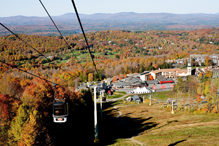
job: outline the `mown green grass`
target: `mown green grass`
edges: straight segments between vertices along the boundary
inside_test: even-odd
[[[114,93],[118,93],[125,94],[127,93],[123,91],[117,91]]]
[[[165,91],[163,92],[157,92],[152,94],[152,97],[158,100],[163,100],[161,101],[166,100],[170,97],[170,91]]]
[[[132,142],[129,140],[121,139],[117,139],[115,144],[109,145],[110,146],[141,146],[137,144]]]
[[[174,129],[169,131],[165,130],[159,132],[147,134],[140,136],[137,138],[136,139],[142,142],[144,142],[143,141],[149,145],[164,145],[173,144],[177,142],[179,142],[179,145],[208,145],[208,140],[211,141],[211,139],[217,139],[218,135],[219,137],[218,129],[219,131],[219,126],[198,126],[196,127],[186,128],[186,127],[182,129]],[[212,142],[214,146],[215,144],[216,146],[217,142]],[[209,145],[211,145],[210,142]]]
[[[123,96],[124,95],[119,94],[115,94],[111,96],[108,96],[109,99],[115,98],[119,98]]]
[[[150,97],[151,94],[151,98],[154,99],[164,101],[166,101],[168,98],[177,99],[177,93],[176,93],[172,91],[164,91],[162,92],[156,92],[141,94],[136,94],[139,95],[141,97],[145,96],[143,97],[148,98]],[[188,97],[188,93],[183,93],[181,96],[181,98]]]
[[[106,57],[110,59],[115,57],[113,56],[115,55],[106,55]]]

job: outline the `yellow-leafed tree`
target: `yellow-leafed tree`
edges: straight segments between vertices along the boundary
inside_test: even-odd
[[[88,80],[89,82],[93,81],[93,77],[94,79],[93,73],[89,73],[88,76]]]
[[[25,145],[29,146],[34,145],[35,140],[38,132],[36,120],[36,116],[37,112],[38,111],[34,110],[33,113],[30,113],[29,120],[26,124],[24,124],[23,128],[22,126],[21,138],[18,143],[18,145]]]

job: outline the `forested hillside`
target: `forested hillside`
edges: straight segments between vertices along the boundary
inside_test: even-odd
[[[19,34],[23,41],[20,40],[13,35],[0,37],[0,51],[1,60],[15,65],[28,71],[39,74],[49,79],[57,78],[58,82],[66,82],[70,76],[62,70],[60,70],[60,67],[64,68],[70,71],[75,78],[67,83],[70,84],[74,84],[81,81],[87,81],[89,72],[94,75],[94,80],[104,76],[107,77],[111,77],[117,74],[124,74],[132,72],[138,72],[146,70],[159,69],[166,59],[175,59],[187,57],[191,54],[196,53],[206,53],[208,54],[217,53],[219,48],[219,41],[218,37],[219,33],[219,29],[213,28],[215,29],[205,29],[189,31],[147,31],[143,32],[127,31],[103,31],[92,33],[88,33],[87,36],[91,48],[91,52],[97,65],[99,71],[99,75],[94,74],[94,70],[90,55],[86,49],[85,42],[81,34],[68,36],[64,37],[71,46],[67,47],[62,38],[57,36],[43,36]],[[9,71],[7,66],[1,64],[1,72]],[[19,72],[17,74],[24,76],[30,76]],[[37,53],[33,48],[38,49]],[[43,56],[38,53],[39,52],[46,56]],[[10,70],[13,72],[16,70]]]

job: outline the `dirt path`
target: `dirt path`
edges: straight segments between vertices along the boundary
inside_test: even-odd
[[[121,100],[125,99],[123,98],[127,96],[128,95],[125,95],[119,98],[106,99],[106,102],[111,102]],[[98,103],[100,103],[100,99],[98,97],[97,102]]]
[[[113,109],[117,111],[119,115],[117,116],[115,117],[118,118],[121,116],[122,116],[122,112],[121,112],[117,109],[119,108],[115,106],[112,108],[115,108]]]
[[[138,144],[142,146],[147,146],[147,145],[143,143],[132,138],[129,138],[129,140],[131,140],[133,142]]]

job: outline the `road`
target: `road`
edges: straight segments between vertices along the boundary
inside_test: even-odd
[[[106,99],[106,102],[111,102],[121,100],[123,100],[123,98],[129,95],[125,95],[119,98]],[[100,101],[99,97],[97,100],[98,104]],[[131,94],[130,96],[132,96]]]

